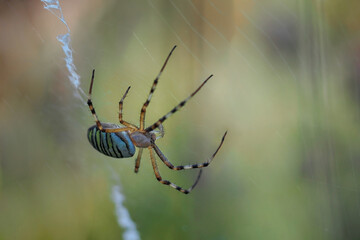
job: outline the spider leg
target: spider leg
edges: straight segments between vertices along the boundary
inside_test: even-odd
[[[197,184],[200,178],[202,172],[201,168],[198,175],[197,178],[194,183],[190,188],[186,189],[183,188],[178,186],[175,184],[167,180],[163,180],[158,169],[154,156],[152,151],[152,147],[148,147],[150,154],[152,164],[155,175],[157,180],[161,183],[165,185],[168,185],[173,188],[185,194],[187,194],[191,192],[192,190]]]
[[[211,75],[193,92],[191,95],[181,102],[176,106],[169,112],[161,118],[156,122],[150,126],[145,129],[146,132],[149,132],[155,129],[161,124],[168,118],[173,114],[182,108],[187,102],[188,101],[198,92],[213,75]]]
[[[117,128],[113,129],[111,128],[104,128],[98,118],[96,114],[95,109],[92,102],[91,97],[92,89],[94,80],[95,68],[92,72],[91,84],[90,84],[88,100],[87,103],[92,114],[95,120],[97,126],[102,132],[106,132],[108,133],[125,131],[132,130],[132,128]]]
[[[136,129],[138,128],[134,125],[123,120],[122,119],[123,102],[127,94],[130,89],[130,86],[129,86],[125,93],[119,102],[119,122],[125,126]]]
[[[155,90],[158,83],[158,81],[169,59],[176,47],[176,45],[175,45],[170,52],[163,65],[159,73],[155,79],[152,86],[148,97],[141,110],[140,117],[140,130],[144,130],[145,120],[146,109],[149,104],[152,97],[153,93]]]
[[[153,144],[153,147],[155,151],[159,157],[164,163],[167,166],[171,169],[174,170],[185,170],[190,169],[207,167],[211,162],[221,147],[224,141],[227,134],[227,132],[225,132],[220,143],[218,147],[211,157],[208,161],[203,163],[197,164],[178,166],[174,166],[165,156],[160,150],[157,145]]]
[[[135,167],[134,172],[137,173],[139,169],[140,165],[141,155],[142,157],[143,148],[139,148],[139,150],[137,158],[135,162]]]

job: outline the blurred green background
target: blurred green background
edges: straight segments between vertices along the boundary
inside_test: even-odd
[[[113,159],[96,152],[86,140],[86,130],[94,122],[86,104],[74,94],[75,90],[69,80],[61,45],[56,39],[57,35],[66,33],[66,27],[38,1],[8,1],[0,1],[0,125],[0,239],[122,239],[123,229],[117,225],[114,206],[111,200],[112,172],[119,174],[126,205],[143,239],[360,239],[360,31],[360,2],[356,0],[303,0],[281,1],[239,0],[235,1],[207,0],[60,1],[65,19],[70,26],[74,61],[81,79],[81,87],[87,93],[92,69],[96,68],[93,102],[100,119],[105,122],[118,122],[118,101],[128,86],[132,87],[124,105],[124,119],[138,125],[140,109],[163,62],[173,46],[178,45],[164,72],[148,109],[146,123],[151,124],[187,96],[210,74],[215,75],[202,90],[178,113],[165,122],[165,137],[157,141],[158,145],[173,164],[201,163],[212,155],[226,129],[228,133],[226,141],[210,167],[205,170],[197,188],[188,196],[156,182],[147,151],[144,152],[139,174],[133,173],[134,159]],[[185,187],[191,186],[198,171],[173,172],[158,162],[163,177]]]

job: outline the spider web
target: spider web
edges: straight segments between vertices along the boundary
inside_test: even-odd
[[[169,39],[166,44],[174,42],[180,46],[181,51],[190,58],[193,64],[188,69],[192,72],[197,72],[189,76],[200,82],[202,77],[214,72],[215,76],[206,90],[210,95],[219,97],[226,91],[224,87],[229,79],[238,79],[238,76],[245,76],[237,81],[233,80],[234,89],[241,91],[243,85],[250,84],[245,79],[254,79],[264,97],[259,101],[264,101],[268,98],[273,99],[272,94],[277,94],[283,84],[297,88],[294,93],[298,96],[293,107],[305,98],[310,90],[317,88],[310,82],[304,83],[302,79],[311,79],[321,85],[322,93],[316,93],[311,97],[320,98],[321,102],[317,107],[325,110],[332,108],[330,99],[331,85],[326,79],[330,78],[327,70],[334,64],[328,60],[326,49],[331,49],[330,43],[326,41],[327,30],[324,24],[324,16],[315,13],[311,22],[306,22],[306,16],[309,6],[302,2],[296,7],[290,4],[275,3],[276,9],[259,1],[250,1],[250,7],[245,3],[234,4],[233,9],[227,9],[218,1],[203,1],[202,6],[199,1],[189,0],[181,2],[173,0],[165,2],[157,0],[145,0],[139,10],[149,13],[151,19],[159,24],[164,32],[168,32]],[[312,120],[300,119],[299,130],[308,132],[300,136],[304,160],[302,164],[303,178],[318,185],[325,195],[329,193],[324,188],[324,184],[330,189],[340,189],[346,191],[349,187],[335,180],[335,175],[328,178],[324,177],[326,173],[319,169],[325,166],[329,166],[329,171],[337,172],[337,168],[331,168],[332,164],[338,163],[332,154],[337,147],[334,141],[334,130],[330,127],[322,132],[308,126],[310,124],[330,126],[332,121],[328,120],[327,113],[318,118],[314,116],[314,109],[304,109],[299,103],[298,108],[306,114],[311,115]],[[66,63],[70,74],[69,78],[75,88],[84,96],[83,92],[79,87],[79,78],[75,71],[70,46],[70,31],[59,8],[53,8],[54,2],[46,1],[46,8],[59,12],[53,12],[67,27],[68,33],[57,38],[62,43],[66,58]],[[134,27],[131,31],[136,47],[142,56],[147,56],[146,62],[150,61],[149,69],[158,68],[162,63],[161,58],[157,57],[152,42],[146,36],[146,30]],[[204,13],[204,9],[220,18],[226,19],[231,10],[238,20],[230,23],[233,32],[227,32],[219,27],[218,23],[213,20],[211,15]],[[181,92],[180,87],[176,92],[172,89],[167,92],[173,99],[169,107],[178,103],[188,90]],[[217,59],[217,56],[225,56],[228,50],[229,65],[215,67],[211,59]],[[316,51],[309,51],[306,41],[299,34],[306,35],[308,30],[314,34],[311,44]],[[128,215],[121,209],[122,196],[113,192],[113,199],[117,199],[117,215]],[[315,150],[319,143],[306,141],[313,135],[321,136],[319,140],[324,150]],[[215,133],[207,132],[208,126],[196,121],[195,128],[202,129],[215,139]],[[250,94],[246,98],[233,98],[240,104],[247,101],[256,102]],[[141,100],[147,93],[147,89],[132,93]],[[200,159],[201,155],[193,150],[184,150],[186,154]],[[246,180],[259,186],[258,180],[252,176],[246,176]],[[278,128],[276,135],[284,138],[289,133]],[[135,84],[134,89],[142,89],[141,83],[128,80],[130,85]],[[317,0],[315,6],[321,14],[324,5]],[[196,97],[192,101],[196,107],[205,104]],[[169,10],[176,21],[171,21],[167,13],[163,11],[163,6]],[[118,220],[119,224],[128,229],[135,229],[132,224],[120,224],[124,221]],[[220,101],[222,106],[239,107],[230,102]],[[236,125],[234,132],[239,134],[244,130],[240,125]],[[141,79],[146,79],[145,73],[138,72],[136,78]],[[328,226],[337,225],[337,219],[323,224]],[[276,87],[261,80],[265,75]],[[306,63],[307,59],[315,59],[313,67]],[[154,116],[162,116],[161,110],[155,110]],[[315,172],[308,169],[310,164],[314,164]],[[328,215],[330,210],[325,207],[321,210]],[[215,122],[221,122],[220,118],[214,116]],[[175,65],[178,69],[185,69],[182,65]],[[329,159],[327,163],[318,163],[324,159]],[[352,185],[351,189],[359,193],[358,189]],[[112,191],[119,191],[121,187],[114,187]],[[220,115],[230,114],[226,111],[221,111]],[[307,24],[313,25],[314,29],[308,29]],[[175,67],[169,66],[167,71],[172,71]],[[183,123],[179,128],[186,128],[187,124]],[[354,178],[359,175],[352,169]],[[220,124],[218,128],[229,127]],[[348,159],[350,164],[354,164],[353,160]],[[296,60],[297,53],[301,61]],[[267,92],[262,86],[268,86]],[[110,90],[104,94],[111,95]],[[295,48],[301,49],[299,54]],[[237,115],[233,118],[239,117],[243,121],[241,116]],[[282,12],[278,17],[276,12]],[[260,94],[254,94],[258,99]],[[199,148],[206,149],[205,145]],[[329,207],[334,203],[329,202]],[[334,197],[340,201],[340,197]],[[240,93],[246,96],[245,92]],[[356,207],[360,207],[359,202]],[[197,46],[192,43],[196,42]]]
[[[75,64],[74,65],[73,52],[71,46],[70,28],[69,27],[65,20],[60,4],[58,0],[41,0],[44,4],[44,8],[50,11],[54,15],[66,26],[67,30],[67,34],[58,35],[57,40],[62,44],[62,48],[64,52],[65,56],[65,63],[70,75],[68,77],[75,90],[74,96],[78,98],[81,101],[86,104],[85,100],[86,95],[80,87],[80,76],[77,74]],[[124,203],[125,198],[121,191],[121,187],[120,180],[114,170],[112,172],[114,183],[111,190],[111,198],[115,205],[115,212],[117,217],[117,221],[120,227],[124,228],[123,238],[126,240],[136,240],[140,239],[140,235],[136,228],[136,223],[132,220],[130,215],[123,203]]]
[[[87,97],[81,86],[88,86],[88,80],[81,80],[95,66],[103,81],[96,83],[97,112],[102,120],[114,115],[114,107],[126,88],[132,86],[126,103],[126,118],[138,119],[139,110],[164,59],[174,45],[178,46],[164,71],[147,113],[147,125],[154,122],[182,100],[211,73],[215,75],[186,107],[165,122],[166,139],[159,139],[159,146],[174,165],[192,164],[201,162],[212,153],[224,131],[228,129],[228,135],[222,148],[209,168],[205,170],[197,188],[186,199],[177,192],[157,185],[145,156],[140,178],[145,175],[149,182],[142,182],[133,189],[134,180],[120,184],[119,170],[107,162],[100,167],[109,170],[112,184],[110,197],[114,204],[117,223],[124,230],[123,239],[141,239],[137,227],[141,228],[141,234],[149,239],[163,238],[186,239],[262,239],[266,238],[311,239],[359,239],[360,205],[360,154],[358,144],[360,140],[359,46],[357,19],[359,8],[355,0],[343,4],[340,0],[322,1],[295,0],[291,1],[272,0],[268,1],[175,0],[95,1],[83,3],[79,1],[69,2],[54,0],[42,0],[43,7],[53,14],[66,31],[58,35],[56,44],[62,48],[61,55],[50,55],[61,60],[61,66],[65,66],[58,77],[61,81],[66,74],[70,91],[64,91],[61,86],[46,93],[43,102],[53,98],[64,98],[63,102],[51,101],[50,108],[55,110],[47,114],[39,113],[42,123],[50,122],[51,128],[69,126],[69,136],[65,136],[57,129],[54,139],[63,138],[54,148],[61,149],[68,137],[84,142],[84,136],[74,136],[71,130],[85,128],[70,115],[85,109]],[[191,173],[168,173],[159,162],[159,168],[165,178],[185,186],[193,179]],[[6,143],[15,135],[4,128],[0,156],[4,158],[9,148]],[[4,119],[17,109],[7,96],[0,104],[8,111],[1,115]],[[126,200],[123,192],[134,190],[142,194]],[[24,163],[25,156],[9,159],[7,164]],[[37,134],[28,127],[22,128],[20,136]],[[25,145],[18,139],[14,139],[16,152]],[[43,42],[42,32],[33,24],[32,28]],[[6,172],[5,164],[0,164],[0,179]],[[62,14],[79,16],[72,26],[71,19]],[[132,216],[138,220],[136,225],[124,205],[128,204]],[[79,117],[90,123],[91,115]],[[123,168],[122,179],[131,170]],[[11,8],[16,9],[16,3],[6,2]],[[57,120],[58,114],[62,115],[63,126]],[[68,105],[65,96],[69,92],[71,101]],[[6,72],[9,68],[6,64],[12,61],[3,61]],[[2,44],[0,53],[4,53],[6,44]],[[40,91],[29,98],[37,99]],[[23,115],[15,115],[11,123]],[[65,12],[67,4],[74,7]],[[86,154],[84,149],[80,149],[78,154]],[[15,95],[26,100],[29,96]],[[13,82],[24,77],[17,75]],[[0,40],[6,38],[7,34],[2,34]],[[24,126],[22,122],[12,127]]]

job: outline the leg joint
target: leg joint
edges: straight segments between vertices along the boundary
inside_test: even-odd
[[[165,180],[161,180],[161,178],[159,181],[164,184],[166,185],[170,185],[171,184],[170,181]]]

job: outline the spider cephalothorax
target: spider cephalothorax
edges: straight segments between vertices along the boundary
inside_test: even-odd
[[[151,146],[154,144],[155,144],[156,137],[155,133],[149,132],[144,132],[136,131],[131,133],[130,132],[130,137],[135,146],[141,148],[146,148]]]
[[[211,75],[188,97],[177,105],[169,112],[147,128],[145,128],[145,119],[146,109],[149,104],[158,82],[159,78],[176,46],[174,46],[154,81],[148,97],[141,110],[140,115],[140,126],[138,127],[122,119],[123,102],[130,88],[128,88],[119,103],[119,121],[123,126],[110,123],[101,123],[97,116],[91,100],[92,86],[93,86],[95,70],[93,70],[89,92],[88,105],[92,114],[94,117],[96,124],[88,129],[88,140],[94,148],[105,155],[117,158],[123,158],[132,157],[135,153],[135,147],[140,148],[135,163],[135,172],[138,172],[143,149],[146,148],[150,151],[150,156],[154,172],[157,180],[163,184],[168,185],[187,195],[196,185],[201,175],[202,170],[200,170],[197,178],[193,185],[188,189],[184,189],[166,180],[163,180],[159,173],[153,152],[154,150],[163,163],[172,170],[181,170],[207,167],[220,149],[224,141],[227,131],[223,136],[219,146],[208,161],[200,164],[196,164],[180,166],[175,166],[168,160],[155,143],[156,139],[164,136],[164,132],[162,124],[165,120],[184,106],[190,98],[194,96],[205,84],[213,75]]]

